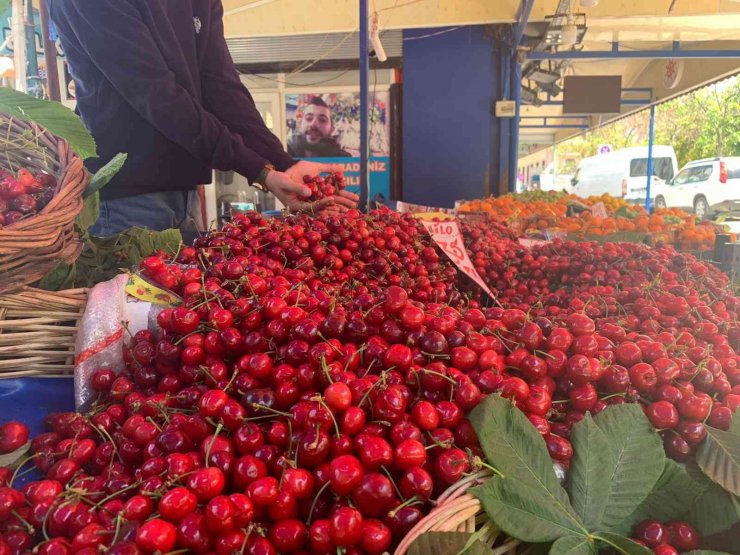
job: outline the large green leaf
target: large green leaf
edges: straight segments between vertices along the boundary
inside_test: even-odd
[[[686,508],[692,506],[698,497],[705,491],[705,487],[691,476],[684,466],[668,458],[665,462],[664,470],[649,496],[641,504],[634,513],[625,519],[618,528],[619,533],[627,534],[638,523],[647,519],[653,519],[662,522],[678,519],[686,513]]]
[[[617,531],[620,523],[631,514],[646,499],[663,472],[665,457],[662,441],[638,405],[634,404],[614,405],[593,418],[595,423],[607,437],[612,459],[612,467],[604,469],[601,479],[609,485],[608,492],[600,515],[590,518],[591,523],[599,523],[593,528],[609,531]]]
[[[609,498],[610,482],[604,476],[615,468],[615,462],[609,443],[609,439],[602,429],[597,426],[591,417],[590,413],[586,413],[585,417],[573,427],[571,437],[574,453],[570,468],[568,479],[568,490],[573,508],[589,530],[597,529],[600,525]]]
[[[702,489],[702,493],[696,498],[693,505],[687,508],[687,513],[682,519],[692,523],[703,536],[708,536],[726,531],[740,520],[740,499],[728,492],[705,476],[701,470],[693,465],[687,465],[687,469],[690,475]]]
[[[128,155],[125,153],[119,153],[109,162],[94,174],[91,178],[85,193],[85,198],[98,192],[113,179],[117,173],[121,170],[127,159]]]
[[[0,88],[0,112],[4,113],[21,120],[33,122],[47,129],[56,136],[66,140],[77,154],[84,159],[97,156],[95,141],[76,114],[59,103],[37,99],[20,92],[7,88]]]
[[[583,536],[564,536],[554,542],[550,548],[549,555],[595,555],[597,552],[595,543],[588,538]]]
[[[546,445],[542,437],[526,417],[512,402],[497,395],[489,395],[470,413],[469,418],[476,432],[488,462],[506,477],[513,478],[526,483],[539,485],[550,493],[559,503],[568,504],[567,496],[555,474],[552,461],[548,453]]]
[[[48,291],[59,291],[74,288],[76,273],[76,264],[71,265],[65,262],[61,262],[46,274],[36,286],[40,289]]]
[[[409,547],[408,551],[408,555],[457,555],[463,553],[467,555],[489,555],[493,552],[489,547],[479,541],[474,540],[473,535],[468,533],[452,532],[426,532],[418,537]]]
[[[79,228],[83,230],[87,230],[96,223],[100,215],[100,202],[99,195],[97,192],[84,198],[83,208],[82,210],[76,219],[76,223]]]
[[[471,491],[480,501],[491,520],[502,530],[509,535],[525,542],[538,543],[554,541],[564,536],[577,536],[586,537],[588,533],[569,504],[560,503],[538,482],[523,482],[514,478],[494,478]]]
[[[0,455],[0,467],[4,467],[12,469],[16,468],[21,463],[25,460],[25,458],[31,447],[31,442],[29,441],[17,450],[9,453]]]
[[[627,555],[652,555],[653,552],[649,549],[623,536],[609,532],[600,532],[593,534],[593,537],[605,543],[620,553]]]
[[[706,426],[707,434],[706,439],[697,450],[696,461],[701,470],[713,481],[721,486],[726,490],[736,495],[740,495],[740,433],[737,429],[725,431]]]

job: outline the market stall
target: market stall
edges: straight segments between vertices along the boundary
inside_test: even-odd
[[[340,209],[328,201],[344,194],[355,177],[336,172],[301,177],[310,194],[294,211],[238,211],[189,242],[172,229],[159,233],[134,228],[101,240],[88,233],[99,217],[99,193],[127,161],[122,154],[91,176],[81,161],[96,156],[95,142],[69,110],[0,88],[0,338],[0,555],[276,554],[399,555],[597,555],[715,555],[740,552],[740,302],[734,253],[738,244],[730,230],[676,210],[648,210],[611,197],[578,198],[562,193],[529,192],[462,201],[453,209],[366,198],[371,206]],[[363,55],[359,184],[367,186],[370,146],[368,56]],[[294,123],[313,109],[357,108],[354,98],[313,98],[295,96]],[[521,35],[533,3],[524,2],[515,31]],[[377,110],[378,138],[387,137],[385,111]]]

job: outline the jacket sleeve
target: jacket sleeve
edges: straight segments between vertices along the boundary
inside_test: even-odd
[[[246,145],[240,135],[229,130],[214,114],[210,113],[183,87],[178,83],[174,74],[168,67],[153,37],[141,18],[139,10],[128,0],[64,0],[53,4],[52,14],[61,36],[73,38],[110,83],[131,106],[158,131],[200,160],[214,168],[226,171],[236,171],[252,181],[269,161]]]
[[[208,42],[203,54],[201,65],[204,105],[222,121],[232,132],[240,135],[247,146],[272,162],[278,170],[283,171],[295,164],[295,160],[286,153],[279,139],[268,129],[256,107],[252,96],[241,81],[226,43],[223,24],[223,8],[221,0],[211,0],[210,26]]]

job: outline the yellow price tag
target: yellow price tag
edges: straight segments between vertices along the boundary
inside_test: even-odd
[[[412,215],[417,219],[425,221],[432,221],[436,219],[447,221],[456,219],[454,215],[442,212],[419,212]]]
[[[182,301],[178,296],[154,285],[135,274],[130,274],[128,282],[125,289],[129,295],[142,301],[164,306],[172,307],[180,305]]]

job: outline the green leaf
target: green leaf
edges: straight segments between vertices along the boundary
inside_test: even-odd
[[[28,452],[31,446],[31,442],[29,441],[19,449],[10,453],[0,455],[0,467],[5,467],[11,469],[13,469],[17,467],[19,463],[21,463]]]
[[[613,405],[593,418],[595,423],[607,437],[612,457],[612,466],[603,470],[602,478],[609,486],[601,514],[590,518],[591,523],[598,523],[594,528],[610,531],[617,530],[621,522],[632,513],[647,497],[662,474],[665,462],[665,455],[662,442],[640,407],[634,404]]]
[[[43,277],[37,285],[37,288],[48,291],[59,291],[72,288],[75,280],[76,272],[76,266],[65,262],[61,262]]]
[[[697,450],[696,461],[701,470],[713,481],[721,486],[726,490],[736,495],[740,495],[740,434],[737,430],[723,431],[706,425],[707,434],[706,439]]]
[[[7,88],[0,88],[0,111],[20,120],[33,122],[45,128],[53,134],[67,141],[75,152],[84,159],[97,156],[95,141],[76,114],[59,103],[36,99],[23,93]]]
[[[516,479],[522,482],[538,485],[548,491],[561,504],[569,505],[569,501],[554,472],[552,460],[549,455],[544,440],[524,414],[510,401],[496,395],[489,395],[470,413],[469,418],[476,432],[488,462],[506,477]]]
[[[608,532],[600,532],[593,534],[593,537],[605,543],[624,555],[652,555],[653,552],[649,549],[621,535]]]
[[[79,228],[83,230],[87,230],[96,223],[100,215],[100,203],[99,194],[96,192],[84,199],[83,208],[80,214],[77,216],[76,223]]]
[[[408,551],[408,555],[457,555],[461,553],[468,555],[489,555],[493,552],[489,547],[479,541],[474,541],[468,546],[469,542],[473,535],[468,533],[452,532],[426,532],[418,537],[409,547]]]
[[[121,170],[127,159],[128,155],[124,153],[118,153],[115,157],[92,176],[85,192],[85,198],[98,192],[113,179],[117,173]]]
[[[692,506],[697,498],[704,492],[705,488],[702,484],[693,479],[684,466],[670,459],[665,462],[664,470],[649,496],[641,504],[634,513],[625,519],[618,528],[618,533],[627,534],[637,523],[647,519],[652,519],[664,522],[678,519],[686,513],[686,507]]]
[[[702,489],[702,493],[697,497],[694,503],[682,519],[692,523],[702,536],[708,536],[726,531],[740,520],[740,499],[707,478],[699,468],[692,465],[687,465],[687,470],[692,478],[697,482]]]
[[[597,529],[600,525],[609,497],[610,483],[605,477],[606,473],[613,471],[615,464],[608,438],[602,429],[597,426],[588,412],[583,419],[572,428],[571,438],[574,454],[571,464],[568,479],[568,492],[574,509],[589,530]]]
[[[564,536],[555,541],[551,547],[548,555],[594,555],[597,553],[594,542],[590,541],[587,537],[581,536]]]
[[[512,537],[526,542],[539,543],[554,541],[564,536],[587,536],[587,532],[570,505],[557,502],[550,492],[543,488],[539,482],[523,482],[513,478],[494,478],[470,492],[477,497],[491,519],[499,528]]]

